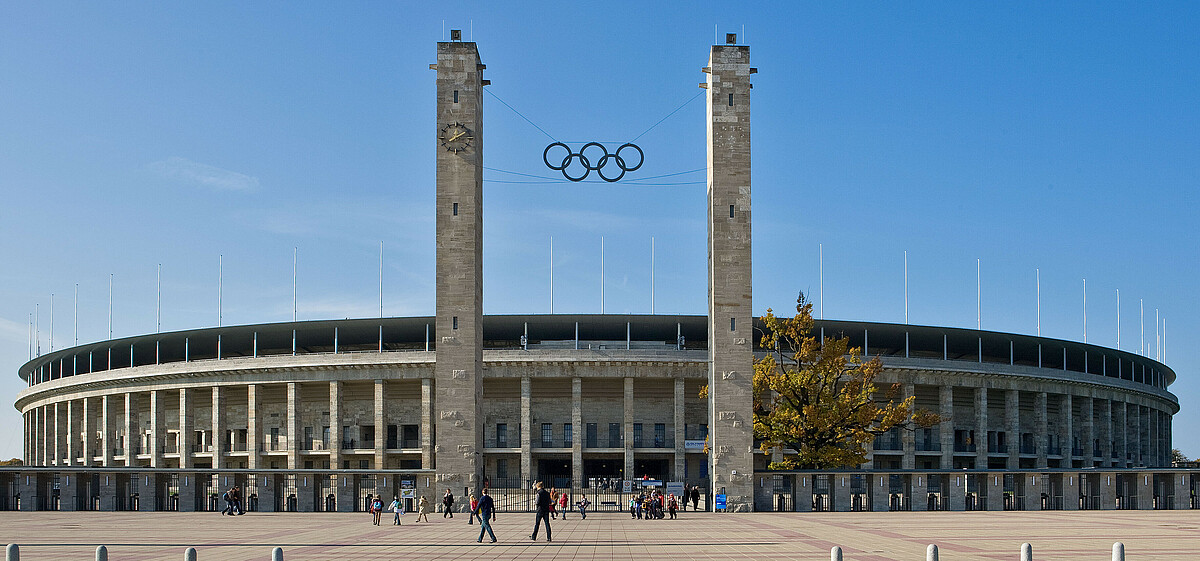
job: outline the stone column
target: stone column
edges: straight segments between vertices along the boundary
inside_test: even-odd
[[[1116,509],[1116,474],[1110,472],[1096,474],[1099,478],[1100,494],[1100,502],[1099,509],[1104,510]]]
[[[992,472],[993,473],[981,474],[977,476],[983,480],[986,491],[988,511],[1004,511],[1004,475],[1000,473]],[[981,493],[985,489],[980,489]]]
[[[1049,442],[1048,421],[1048,397],[1046,392],[1037,392],[1035,400],[1036,445],[1038,457],[1036,467],[1042,470],[1048,466],[1048,458],[1047,460]]]
[[[125,465],[127,467],[136,465],[137,448],[140,444],[140,439],[138,433],[138,427],[135,410],[136,406],[136,394],[127,391],[124,395],[124,426],[123,428],[125,444],[124,448],[125,452]]]
[[[1148,410],[1149,419],[1150,455],[1151,461],[1146,464],[1151,467],[1158,467],[1164,465],[1160,453],[1160,416],[1157,409],[1150,407]]]
[[[633,435],[634,413],[634,378],[627,377],[622,380],[624,385],[623,404],[623,436],[624,460],[623,479],[634,479],[634,440]]]
[[[78,474],[74,473],[62,473],[60,476],[60,482],[59,497],[60,503],[59,507],[61,511],[78,511],[78,491],[80,480]]]
[[[1063,510],[1072,511],[1079,510],[1079,501],[1081,484],[1079,474],[1075,472],[1067,472],[1062,474],[1063,492]]]
[[[586,436],[582,418],[582,379],[576,376],[572,381],[572,425],[573,429],[572,442],[572,478],[575,489],[582,489],[584,485],[583,458],[583,441]]]
[[[1101,466],[1112,466],[1116,462],[1112,459],[1113,445],[1113,425],[1112,400],[1105,399],[1100,402],[1100,421],[1098,435],[1101,445],[1101,450],[1102,458]]]
[[[193,391],[187,388],[180,388],[179,393],[179,430],[177,444],[179,455],[179,464],[181,468],[186,469],[193,467],[192,451],[193,427],[195,418],[192,410],[193,406]],[[194,502],[190,495],[185,495],[181,486],[180,491],[180,504]],[[181,505],[180,510],[184,509]]]
[[[1009,449],[1009,456],[1007,462],[1007,469],[1016,469],[1020,466],[1019,459],[1021,440],[1020,397],[1020,390],[1007,390],[1005,394],[1005,414],[1007,438]]]
[[[1113,419],[1114,443],[1117,453],[1117,460],[1114,464],[1115,467],[1127,467],[1128,463],[1127,432],[1127,404],[1121,400],[1113,403],[1114,418]]]
[[[870,486],[871,510],[875,512],[888,512],[890,509],[890,497],[889,474],[881,473],[870,473],[866,478]]]
[[[1072,395],[1068,393],[1063,395],[1059,403],[1059,429],[1061,432],[1061,440],[1063,448],[1064,465],[1059,467],[1068,468],[1073,467],[1073,461],[1074,453],[1073,404]]]
[[[1130,427],[1135,435],[1133,443],[1132,466],[1142,465],[1142,458],[1141,454],[1142,450],[1142,425],[1141,421],[1142,417],[1140,404],[1134,403],[1132,419],[1130,419]]]
[[[421,381],[422,400],[421,411],[421,455],[422,469],[434,469],[433,445],[433,402],[432,379],[424,377]],[[337,438],[340,449],[340,425]]]
[[[78,461],[78,452],[79,432],[77,428],[78,411],[74,400],[68,400],[65,407],[66,413],[66,439],[65,443],[67,459],[66,465],[70,466],[77,465]]]
[[[112,400],[110,395],[104,395],[101,399],[101,432],[102,460],[102,466],[109,467],[113,465],[113,429]]]
[[[257,470],[260,466],[261,457],[260,449],[263,443],[263,427],[259,417],[262,407],[262,387],[256,384],[248,384],[247,389],[247,403],[248,407],[247,426],[247,451],[248,457],[247,468]]]
[[[483,338],[483,153],[483,69],[476,43],[454,41],[437,43],[436,82],[436,228],[436,276],[435,331],[438,337],[434,375],[437,386],[437,430],[439,443],[436,447],[437,487],[462,490],[465,486],[478,493],[482,481],[483,421],[481,405],[483,370],[482,354]]]
[[[42,461],[40,465],[46,466],[51,465],[51,456],[53,453],[53,442],[52,444],[53,433],[50,427],[49,413],[50,409],[48,405],[40,407],[41,426],[40,442],[42,446],[41,453]]]
[[[685,407],[686,399],[685,380],[680,377],[674,380],[674,457],[673,480],[678,481],[683,481],[686,470],[685,426]]]
[[[60,414],[60,404],[57,402],[53,404],[53,465],[58,466],[62,465],[63,454],[65,451],[65,445],[60,444],[64,431],[61,427],[64,416]]]
[[[797,474],[794,488],[795,503],[794,508],[796,512],[811,512],[812,508],[813,492],[813,483],[812,476],[807,474]]]
[[[966,473],[949,473],[946,477],[946,485],[944,488],[945,495],[943,499],[948,501],[950,511],[964,511],[966,504]]]
[[[224,467],[225,453],[225,436],[226,426],[224,418],[224,413],[226,400],[223,386],[212,386],[211,395],[212,451],[211,455],[213,468],[218,469]]]
[[[920,473],[915,473],[903,476],[909,478],[909,497],[910,507],[912,511],[928,511],[928,479],[927,475]]]
[[[1080,398],[1081,434],[1081,439],[1083,442],[1084,467],[1094,466],[1094,441],[1095,439],[1093,398],[1081,396]]]
[[[953,395],[953,386],[943,386],[939,387],[940,414],[945,420],[940,424],[939,429],[941,452],[941,469],[952,469],[954,465],[954,434],[956,427],[954,416]]]
[[[976,438],[975,437],[976,451],[976,469],[987,469],[988,467],[988,416],[988,394],[986,386],[974,389],[975,426]]]
[[[1041,497],[1045,483],[1045,476],[1037,473],[1025,474],[1023,485],[1025,498],[1024,510],[1029,511],[1038,511],[1042,510]]]
[[[199,474],[185,472],[179,474],[179,478],[178,497],[179,501],[178,508],[178,512],[192,512],[196,511],[197,493],[198,483],[196,480]],[[188,438],[188,448],[190,454],[190,438]]]
[[[1153,496],[1154,492],[1153,485],[1153,474],[1148,472],[1134,474],[1134,487],[1135,485],[1138,501],[1137,510],[1150,510],[1154,509]]]
[[[329,382],[328,396],[330,415],[330,442],[325,442],[325,446],[328,451],[331,469],[342,469],[342,408],[342,381],[335,380]]]
[[[165,396],[163,390],[153,390],[149,392],[150,408],[150,462],[150,468],[163,468],[163,447],[166,430],[164,403]]]
[[[521,453],[521,471],[522,477],[528,480],[533,479],[532,462],[532,437],[534,430],[532,426],[532,405],[531,401],[532,395],[531,378],[525,375],[521,380],[521,427],[519,432]]]
[[[374,454],[374,469],[385,469],[385,451],[387,428],[387,421],[385,413],[384,380],[377,378],[374,382],[374,415],[375,431]]]
[[[708,310],[709,390],[710,474],[714,492],[724,490],[729,511],[749,511],[753,509],[753,430],[752,407],[753,341],[751,218],[750,106],[751,74],[749,46],[736,45],[736,37],[729,44],[712,46],[705,85],[707,90],[708,238],[709,303]]]
[[[910,470],[915,468],[915,436],[913,431],[905,430],[901,430],[901,442],[903,453],[901,465],[902,469]],[[915,386],[912,384],[903,384],[903,398],[906,399],[915,395]]]
[[[83,437],[82,447],[83,465],[90,467],[94,465],[94,459],[96,443],[95,404],[95,400],[86,397],[82,399],[82,414],[81,421]]]
[[[140,512],[160,511],[159,507],[157,475],[155,472],[144,472],[140,473],[130,474],[134,478],[140,478],[138,488],[139,501],[138,508]],[[243,509],[248,505],[248,496],[251,490],[246,488],[244,499]]]
[[[287,402],[287,434],[286,438],[287,446],[287,464],[289,470],[296,470],[299,465],[299,451],[301,443],[299,432],[299,424],[300,388],[298,383],[290,382],[286,384]]]
[[[831,491],[833,506],[832,510],[835,512],[847,512],[851,510],[851,499],[849,475],[836,473],[831,475],[831,484],[833,488]]]

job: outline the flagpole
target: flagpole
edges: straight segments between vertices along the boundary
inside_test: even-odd
[[[49,343],[49,351],[52,353],[54,349],[54,341],[53,337],[54,333],[54,293],[51,293],[50,298],[50,320]]]
[[[819,311],[820,319],[824,320],[823,303],[823,244],[819,244]]]
[[[380,297],[379,301],[380,307],[380,318],[384,318],[384,290],[383,285],[384,263],[384,241],[381,240],[380,245],[379,272],[379,291]]]
[[[293,323],[297,322],[297,258],[298,248],[294,246],[293,255]]]
[[[73,319],[74,329],[74,346],[78,346],[78,283],[76,283],[74,289]]]
[[[157,268],[156,293],[156,333],[161,333],[161,264],[159,264]]]
[[[604,238],[602,235],[601,242],[601,276],[600,280],[601,296],[601,308],[600,313],[604,315],[604,295],[605,297],[604,288]]]
[[[977,329],[982,330],[981,323],[981,259],[977,257]]]
[[[1040,268],[1035,269],[1036,274],[1037,292],[1037,328],[1036,332],[1038,337],[1040,337]]]
[[[908,276],[907,253],[905,249],[904,254],[904,312],[905,324],[909,324],[909,307],[908,284]]]
[[[652,307],[651,311],[652,315],[655,314],[655,239],[652,235],[651,242],[651,301]]]
[[[1120,337],[1121,333],[1120,326],[1121,311],[1120,304],[1120,294],[1119,289],[1116,289],[1116,299],[1117,313],[1116,315],[1117,319],[1116,324],[1117,328],[1116,333],[1116,346],[1117,350],[1120,350]]]
[[[113,335],[112,308],[113,274],[110,273],[108,296],[108,339],[111,340]]]
[[[554,315],[554,259],[553,236],[550,236],[550,313]]]
[[[219,265],[218,288],[218,327],[223,326],[223,255],[219,255]]]
[[[1086,277],[1083,280],[1083,342],[1086,343],[1087,341],[1087,300],[1086,281]]]

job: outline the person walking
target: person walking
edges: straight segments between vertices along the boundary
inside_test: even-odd
[[[225,508],[221,511],[221,515],[227,515],[225,514],[234,515],[233,506],[233,487],[224,492],[221,497],[225,504]]]
[[[451,491],[448,487],[444,496],[443,497],[443,517],[453,518],[452,510],[454,502],[454,497]]]
[[[371,507],[371,512],[373,516],[373,525],[380,525],[382,510],[383,512],[383,505],[382,500],[378,495],[372,500]]]
[[[551,501],[549,510],[551,519],[557,519],[557,506],[559,498],[559,494],[556,488],[551,488],[550,493]]]
[[[550,518],[550,512],[553,503],[550,492],[544,489],[543,483],[539,481],[535,484],[536,494],[536,508],[535,527],[530,539],[536,541],[538,532],[542,522],[545,522],[547,542],[552,542]]]
[[[693,511],[698,510],[698,503],[700,496],[699,485],[694,485],[691,490],[691,498],[693,506]]]
[[[474,494],[471,494],[469,502],[470,510],[468,524],[472,524],[476,516],[476,511],[478,504],[478,500]]]
[[[402,525],[401,518],[400,518],[402,511],[402,504],[398,497],[399,496],[394,496],[394,500],[392,502],[389,506],[389,510],[391,510],[394,514],[394,518],[393,525]]]
[[[587,498],[586,495],[582,495],[581,500],[575,504],[578,508],[582,519],[586,519],[586,510],[590,504],[590,502]]]
[[[418,517],[416,522],[419,523],[423,517],[426,522],[429,522],[428,516],[429,508],[427,497],[421,496],[418,503]]]
[[[563,491],[558,498],[558,506],[562,514],[562,518],[564,521],[569,510],[569,495],[567,491]]]
[[[485,532],[489,535],[492,543],[497,541],[495,536],[491,527],[491,522],[495,520],[495,511],[493,499],[488,494],[488,490],[486,487],[481,490],[481,496],[471,512],[479,517],[481,527],[479,536],[476,542],[481,543]],[[549,537],[549,526],[547,523],[547,534]]]

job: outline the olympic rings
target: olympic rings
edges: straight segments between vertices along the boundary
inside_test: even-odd
[[[583,145],[578,152],[573,152],[570,147],[561,142],[553,142],[545,148],[543,155],[543,161],[549,169],[562,172],[563,176],[570,181],[577,182],[584,180],[594,170],[605,182],[617,182],[628,172],[635,171],[641,167],[644,162],[644,153],[640,147],[631,143],[626,143],[620,146],[615,152],[609,153],[607,149],[603,144],[596,142],[590,142]],[[621,154],[627,147],[637,151],[639,156],[636,166],[628,166],[626,161]],[[552,164],[549,158],[549,152],[557,146],[566,150],[566,154],[558,165]],[[582,175],[573,176],[567,169],[576,160],[584,167]],[[610,162],[614,164],[619,171],[616,175],[605,175],[605,168],[610,166]],[[590,149],[592,153],[592,159],[584,154]],[[596,149],[601,151],[597,158]],[[591,163],[595,157],[595,166]]]

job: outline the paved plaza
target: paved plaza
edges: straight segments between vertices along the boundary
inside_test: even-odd
[[[410,514],[402,527],[392,527],[387,516],[380,527],[372,526],[369,514],[250,514],[233,518],[213,513],[124,513],[0,512],[3,541],[20,543],[22,561],[92,559],[96,544],[106,544],[112,561],[180,560],[187,545],[197,547],[199,561],[269,560],[272,546],[283,546],[286,560],[465,559],[592,559],[615,560],[682,559],[828,560],[832,545],[842,546],[846,561],[924,560],[927,543],[938,543],[943,561],[1017,560],[1022,541],[1033,543],[1036,560],[1109,560],[1112,541],[1124,541],[1129,560],[1174,560],[1200,557],[1200,511],[1045,512],[738,514],[685,513],[677,520],[650,521],[630,520],[627,515],[603,513],[554,521],[554,543],[529,541],[533,514],[503,514],[494,525],[500,542],[477,544],[478,526],[468,526],[464,514],[449,520],[437,515],[418,525]]]

